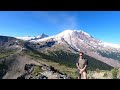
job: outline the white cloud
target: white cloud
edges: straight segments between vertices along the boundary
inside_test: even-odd
[[[67,10],[66,12],[64,11],[65,12],[61,11],[40,11],[38,12],[32,12],[35,16],[36,18],[41,19],[41,18],[45,20],[45,21],[50,23],[51,24],[56,25],[62,29],[60,30],[65,29],[77,29],[77,24],[76,17],[72,15],[68,14]]]
[[[73,16],[68,16],[66,19],[65,25],[66,23],[67,27],[64,28],[72,29],[76,29],[77,27],[77,22],[75,17]]]

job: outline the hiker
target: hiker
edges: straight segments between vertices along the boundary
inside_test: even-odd
[[[76,64],[78,71],[78,79],[81,79],[81,75],[83,75],[83,79],[87,79],[87,70],[88,60],[84,58],[84,54],[85,53],[81,52],[80,52],[79,56],[80,54],[78,61],[77,60]]]

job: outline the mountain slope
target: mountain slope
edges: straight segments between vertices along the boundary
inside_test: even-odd
[[[85,53],[85,54],[94,58],[105,63],[110,65],[114,67],[120,67],[119,59],[120,61],[119,57],[117,58],[113,57],[108,58],[108,56],[106,55],[103,56],[99,51],[104,52],[110,52],[108,53],[115,52],[111,54],[117,53],[115,54],[118,54],[115,56],[119,56],[118,55],[120,51],[119,47],[120,45],[110,44],[103,42],[94,38],[87,33],[83,31],[79,30],[81,31],[75,30],[66,30],[62,32],[61,33],[54,36],[49,37],[41,39],[35,40],[30,40],[30,42],[42,44],[42,43],[51,41],[53,42],[57,42],[53,44],[55,45],[52,45],[52,47],[48,48],[47,47],[43,49],[39,48],[36,49],[39,51],[46,52],[50,49],[52,51],[56,50],[62,47],[65,51],[71,51],[75,53],[79,51],[81,51]]]

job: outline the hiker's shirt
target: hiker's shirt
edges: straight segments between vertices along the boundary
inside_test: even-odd
[[[78,64],[79,68],[81,69],[85,68],[83,67],[88,64],[88,63],[87,59],[80,59],[79,57]]]

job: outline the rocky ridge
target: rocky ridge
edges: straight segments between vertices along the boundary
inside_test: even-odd
[[[30,64],[26,64],[24,69],[26,73],[17,78],[18,79],[70,79],[70,77],[65,74],[62,73],[55,69],[53,68],[55,67],[44,65],[46,64],[40,65]]]

